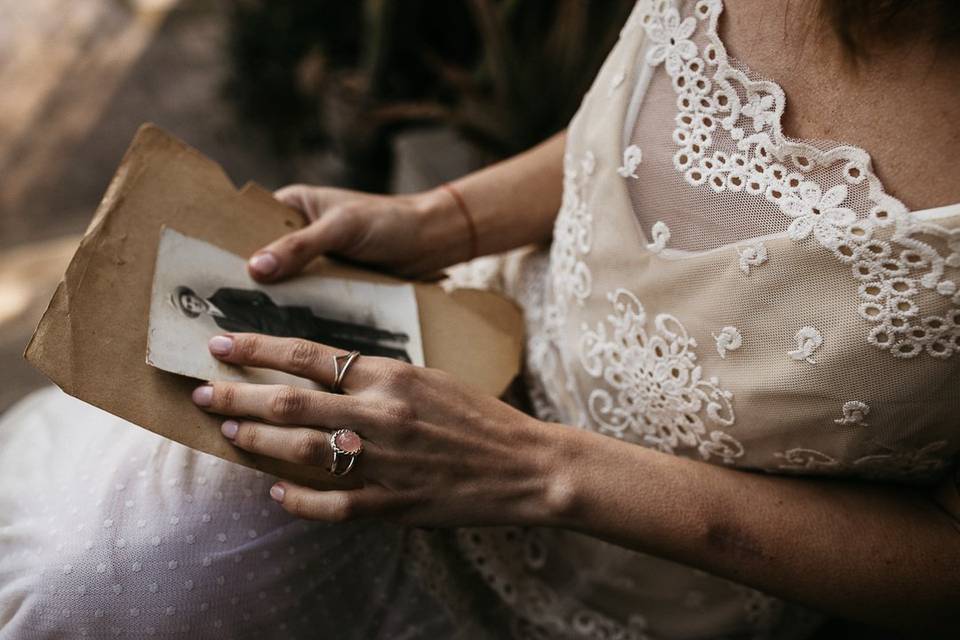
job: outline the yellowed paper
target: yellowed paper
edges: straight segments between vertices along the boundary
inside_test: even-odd
[[[219,433],[219,419],[196,408],[189,398],[197,380],[154,369],[145,362],[152,278],[160,232],[165,225],[246,258],[269,241],[305,224],[299,213],[280,204],[266,190],[251,184],[238,192],[218,164],[154,126],[145,124],[136,134],[28,347],[25,357],[66,392],[144,428],[204,452],[300,482],[323,486],[335,484],[325,470],[282,462],[245,453],[230,445]],[[415,287],[426,366],[445,370],[488,394],[501,394],[519,371],[522,346],[522,320],[518,309],[510,301],[489,292],[462,290],[447,295],[438,285],[417,283]],[[319,259],[308,270],[313,273],[373,282],[399,283],[388,277]]]

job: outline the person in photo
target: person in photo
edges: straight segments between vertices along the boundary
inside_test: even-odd
[[[347,351],[358,351],[362,354],[386,357],[407,362],[412,361],[402,345],[410,339],[406,334],[364,325],[315,316],[309,307],[277,305],[264,291],[224,287],[219,288],[208,298],[201,297],[190,287],[178,286],[170,296],[171,303],[187,318],[209,317],[222,329],[227,331],[257,333],[280,337],[296,337],[333,345]]]

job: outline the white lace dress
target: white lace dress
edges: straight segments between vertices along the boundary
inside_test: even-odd
[[[642,0],[637,5],[568,130],[563,199],[549,252],[489,258],[462,275],[462,282],[503,287],[525,306],[528,332],[527,382],[540,417],[708,463],[781,474],[840,475],[872,480],[933,484],[955,465],[960,442],[960,205],[912,212],[881,187],[866,151],[842,144],[788,139],[781,130],[785,92],[729,57],[716,29],[724,8],[720,0]],[[533,529],[479,529],[459,532],[454,547],[465,553],[513,615],[515,636],[533,638],[787,638],[807,635],[815,616],[765,594],[673,563],[626,551],[571,532]],[[635,491],[644,492],[643,475],[636,477]]]
[[[771,472],[934,483],[954,464],[960,444],[955,422],[960,409],[960,206],[911,213],[878,182],[866,151],[848,146],[785,139],[779,127],[786,97],[776,83],[758,78],[727,55],[716,29],[723,9],[719,0],[642,1],[637,6],[568,130],[563,201],[549,252],[524,251],[474,262],[455,281],[502,288],[525,307],[528,333],[526,382],[539,417],[713,464]],[[164,441],[48,390],[17,409],[0,425],[0,638],[115,637],[345,637],[590,639],[797,638],[807,636],[817,617],[756,590],[567,531],[509,528],[401,532],[378,524],[332,527],[293,522],[268,502],[266,478]],[[640,475],[633,490],[646,490]]]

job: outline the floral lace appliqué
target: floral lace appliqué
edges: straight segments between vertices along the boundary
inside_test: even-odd
[[[752,267],[760,266],[768,260],[768,255],[766,247],[763,242],[758,241],[750,245],[737,249],[739,268],[745,275],[749,276]]]
[[[556,304],[565,304],[565,300],[571,298],[581,306],[591,291],[592,281],[590,270],[583,261],[583,257],[590,251],[592,244],[592,216],[583,193],[585,180],[595,170],[596,160],[592,153],[587,152],[578,164],[571,155],[565,156],[563,199],[556,221],[551,249],[551,267]]]
[[[677,318],[668,314],[659,314],[653,320],[654,330],[648,331],[645,308],[633,293],[621,288],[609,295],[614,311],[606,320],[582,335],[580,347],[581,361],[588,374],[605,382],[611,388],[596,387],[589,395],[588,410],[600,429],[620,437],[629,431],[641,437],[645,443],[671,454],[681,448],[695,448],[704,460],[716,457],[731,464],[745,452],[740,443],[725,432],[712,428],[732,426],[735,420],[731,392],[722,388],[715,377],[705,378],[694,349],[697,344]]]
[[[869,426],[865,419],[870,412],[870,408],[866,403],[859,401],[849,401],[844,403],[842,410],[842,417],[834,420],[835,423],[843,425]]]
[[[621,177],[638,179],[636,171],[642,160],[642,151],[637,145],[630,145],[623,151],[623,165],[616,170]]]
[[[647,3],[639,21],[648,34],[647,63],[654,66],[663,64],[677,94],[674,166],[692,186],[707,186],[714,191],[744,192],[766,200],[788,219],[787,236],[797,243],[814,242],[851,268],[852,275],[859,283],[859,315],[874,326],[865,334],[867,342],[900,358],[913,358],[924,352],[936,358],[947,358],[960,351],[960,288],[945,269],[960,268],[960,229],[952,229],[912,216],[901,202],[884,192],[865,150],[843,144],[824,149],[783,135],[781,121],[786,95],[777,83],[752,78],[729,58],[716,30],[723,7],[719,0],[699,0],[690,16],[682,17],[675,6]],[[948,299],[953,312],[946,316],[923,313],[916,299],[923,288]],[[748,276],[755,257],[741,255],[740,267]],[[719,145],[734,151],[715,150]]]
[[[742,335],[736,327],[732,326],[726,326],[721,329],[719,333],[713,335],[718,353],[721,359],[725,359],[728,352],[736,350],[741,347],[743,342]]]
[[[819,331],[813,327],[805,326],[798,331],[794,338],[797,345],[797,349],[786,352],[793,360],[804,361],[814,365],[817,361],[812,357],[814,352],[823,344],[823,338]]]
[[[698,47],[689,39],[696,28],[696,20],[690,16],[681,21],[678,11],[671,7],[666,12],[662,19],[652,23],[648,27],[648,35],[654,44],[647,53],[647,62],[652,65],[664,63],[668,71],[672,75],[679,72],[683,67],[683,63],[696,55]]]
[[[773,455],[783,460],[780,469],[805,473],[812,472],[829,472],[833,474],[853,473],[866,478],[884,479],[921,480],[926,479],[942,471],[946,466],[946,460],[936,454],[946,447],[948,443],[942,439],[927,444],[917,449],[885,452],[861,456],[850,462],[843,461],[817,450],[806,448],[794,448]]]
[[[653,241],[646,245],[648,250],[654,253],[660,253],[665,247],[671,236],[670,228],[663,221],[658,221],[652,226],[651,233]]]

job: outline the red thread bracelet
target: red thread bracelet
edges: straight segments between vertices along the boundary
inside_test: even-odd
[[[467,260],[471,260],[475,258],[479,255],[477,230],[472,216],[461,194],[450,183],[445,183],[441,185],[451,196],[455,201],[459,210],[463,215],[466,221],[469,239],[469,255]]]

